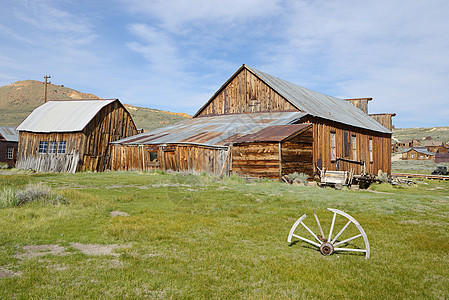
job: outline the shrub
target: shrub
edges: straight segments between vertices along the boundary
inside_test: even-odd
[[[13,189],[4,187],[2,191],[0,193],[0,208],[4,208],[17,206],[19,205],[18,202],[15,191]]]
[[[40,202],[54,204],[63,204],[67,203],[66,199],[59,194],[52,192],[51,188],[47,186],[40,184],[29,184],[22,190],[16,191],[10,188],[3,188],[3,190],[0,194],[0,207],[2,208],[19,206],[27,203],[36,202]]]
[[[294,172],[295,173],[292,173],[288,174],[288,178],[293,182],[299,183],[302,184],[304,184],[308,181],[306,180],[310,177],[307,174]]]

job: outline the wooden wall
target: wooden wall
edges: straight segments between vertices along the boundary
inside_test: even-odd
[[[14,167],[14,166],[16,162],[18,146],[18,142],[2,140],[0,140],[0,162],[3,163],[7,163],[9,167]],[[7,152],[8,148],[14,148],[13,159],[7,159]]]
[[[81,132],[51,133],[36,133],[23,131],[19,133],[19,151],[17,167],[23,169],[31,169],[42,172],[68,172],[73,173],[77,171],[104,171],[109,162],[109,143],[116,140],[137,134],[137,130],[130,115],[119,101],[114,102],[102,108]],[[66,154],[39,154],[39,145],[41,141],[45,141],[49,142],[54,141],[66,141]]]
[[[109,147],[109,143],[124,138],[135,135],[138,133],[137,129],[129,113],[118,100],[102,108],[88,125],[84,128],[83,132],[86,137],[86,143],[81,144],[80,153],[81,160],[78,171],[84,171],[88,170],[97,171],[104,171],[109,163],[110,156],[108,151]]]
[[[409,150],[409,151],[402,153],[402,160],[432,160],[434,159],[434,155],[430,155],[424,154],[419,152],[414,149]]]
[[[366,172],[373,174],[378,174],[378,170],[382,170],[385,173],[391,173],[391,134],[384,134],[358,128],[314,117],[309,117],[304,121],[313,122],[313,154],[315,167],[324,168],[327,170],[354,170],[356,174],[361,174],[362,170],[361,166],[356,164],[340,161],[336,162],[331,160],[331,132],[335,133],[336,143],[336,157],[354,160],[353,151],[352,136],[355,135],[356,139],[356,161],[364,160],[366,164]],[[373,160],[370,162],[369,140],[372,139],[373,151],[372,150]]]
[[[240,113],[250,113],[276,111],[300,111],[284,98],[263,82],[247,69],[243,68],[240,72],[235,75],[209,102],[196,116],[222,115]]]
[[[81,132],[73,133],[45,133],[19,132],[19,154],[17,160],[16,167],[20,169],[30,169],[42,172],[67,172],[74,173],[77,169],[79,158],[79,153],[80,145],[85,144],[86,137]],[[39,145],[41,141],[56,142],[66,141],[66,154],[39,154]]]
[[[395,114],[387,113],[385,114],[370,114],[369,116],[376,120],[377,121],[385,127],[390,130],[392,130],[393,126],[392,121],[392,117],[396,115]]]
[[[136,146],[111,144],[111,162],[110,169],[119,171],[138,170],[156,170],[158,169],[166,171],[187,172],[194,174],[201,174],[204,172],[211,175],[220,176],[222,173],[229,174],[230,164],[230,159],[228,156],[228,149],[220,147],[211,147],[196,145],[177,144],[164,146],[162,145],[148,145]],[[150,152],[157,153],[157,160],[150,161]]]
[[[281,147],[281,166],[282,168],[281,175],[287,175],[295,172],[307,174],[312,177],[314,172],[313,163],[313,127],[304,132],[299,135],[282,142]]]

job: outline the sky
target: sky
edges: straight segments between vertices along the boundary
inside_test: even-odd
[[[396,113],[393,122],[396,128],[449,126],[449,0],[228,0],[224,1],[210,0],[108,0],[0,0],[0,86],[27,79],[43,81],[44,75],[51,75],[51,82],[105,98],[119,98],[123,103],[193,115],[243,63],[277,77],[325,94],[340,98],[372,97],[369,106],[369,113]]]

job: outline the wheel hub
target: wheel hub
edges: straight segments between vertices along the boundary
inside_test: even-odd
[[[329,242],[323,242],[320,247],[320,251],[322,255],[332,255],[334,253],[334,249],[333,245]]]

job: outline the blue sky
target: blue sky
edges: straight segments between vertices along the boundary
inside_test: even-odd
[[[449,0],[333,0],[286,0],[232,0],[222,1],[190,0],[112,0],[108,1],[30,0],[0,0],[0,85],[10,84],[16,81],[30,79],[43,81],[43,75],[51,75],[53,84],[60,84],[104,98],[119,98],[122,102],[140,106],[194,114],[211,96],[243,63],[272,75],[322,93],[343,98],[374,97],[370,104],[370,113],[395,112],[394,124],[398,127],[416,127],[449,126]]]

